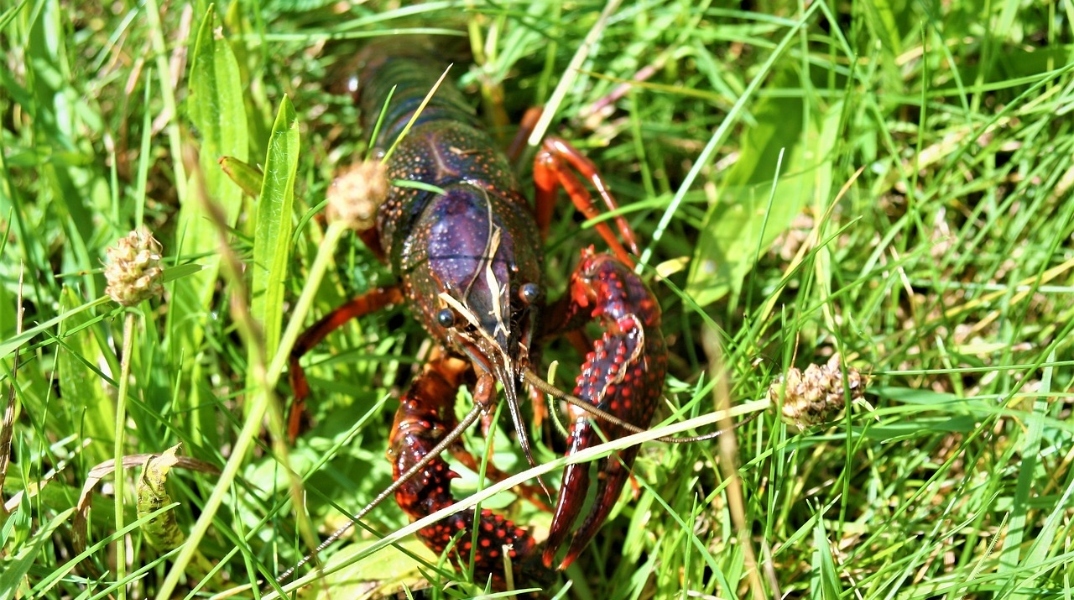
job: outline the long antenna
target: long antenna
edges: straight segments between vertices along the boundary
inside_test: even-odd
[[[439,456],[461,437],[462,433],[477,421],[481,413],[481,406],[475,405],[447,436],[431,449],[428,454],[402,474],[359,511],[345,524],[332,533],[313,550],[293,566],[276,578],[276,584],[285,584],[297,570],[317,558],[320,552],[337,541],[374,508],[390,496]],[[596,418],[615,424],[635,433],[643,433],[647,430],[627,422],[601,409],[582,399],[567,393],[542,379],[531,369],[527,368],[523,371],[525,381],[540,391],[584,410]],[[656,438],[656,441],[681,444],[710,440],[719,436],[724,430],[698,436],[673,437],[669,436]],[[753,421],[759,413],[755,413],[737,426]]]
[[[428,454],[402,474],[357,513],[351,517],[349,521],[331,534],[309,554],[303,557],[300,561],[276,578],[277,584],[285,584],[297,570],[317,557],[321,551],[337,541],[361,519],[382,502],[393,494],[400,487],[406,483],[434,460],[438,458],[448,447],[457,441],[465,430],[477,421],[481,413],[481,406],[475,405],[447,436],[436,445]]]
[[[566,402],[587,412],[595,418],[620,426],[634,433],[644,433],[648,429],[637,426],[601,409],[589,402],[562,390],[541,378],[528,367],[524,372],[525,381],[541,392]],[[724,430],[720,430],[711,433],[697,436],[667,437],[656,438],[656,441],[679,444],[704,441],[713,439],[722,434]],[[741,426],[757,416],[753,415],[747,420],[737,425]]]

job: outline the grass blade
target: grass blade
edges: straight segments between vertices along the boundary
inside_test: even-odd
[[[293,227],[293,199],[299,152],[299,137],[297,117],[290,100],[285,96],[279,109],[271,134],[265,162],[265,174],[257,208],[253,261],[249,266],[251,273],[251,310],[253,318],[262,324],[265,348],[275,348],[279,345],[282,329],[284,282],[288,274],[290,249],[289,241]]]
[[[72,423],[80,421],[84,437],[92,441],[83,451],[89,464],[97,464],[112,457],[115,434],[113,419],[116,408],[115,401],[110,397],[98,376],[97,365],[104,364],[105,358],[95,337],[93,329],[86,326],[90,319],[85,313],[77,313],[61,323],[59,335],[64,340],[63,347],[57,354],[57,364],[61,394],[73,403],[68,409],[59,411],[73,417]],[[72,289],[65,287],[62,292],[61,309],[74,312],[82,302]]]
[[[755,111],[757,125],[746,132],[742,142],[741,156],[724,179],[718,201],[707,210],[685,291],[701,306],[705,306],[740,288],[743,278],[756,262],[760,251],[765,250],[813,197],[817,166],[823,159],[812,152],[817,146],[816,118],[808,115],[818,112],[806,98],[795,92],[793,70],[782,70],[776,76],[777,87],[788,89],[788,94],[767,96],[760,101]],[[778,173],[776,167],[782,160],[785,166]]]

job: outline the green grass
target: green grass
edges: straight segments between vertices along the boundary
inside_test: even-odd
[[[384,451],[397,399],[417,371],[425,334],[402,307],[371,315],[333,335],[308,356],[314,425],[292,447],[282,442],[281,408],[289,396],[282,358],[298,330],[357,293],[394,280],[353,235],[337,235],[316,213],[335,170],[364,154],[369,137],[345,95],[346,63],[367,37],[405,30],[438,37],[448,53],[464,56],[449,76],[467,92],[506,144],[526,107],[556,102],[549,130],[582,148],[602,170],[642,242],[644,271],[663,307],[672,368],[653,438],[690,417],[716,418],[716,407],[760,399],[787,368],[825,362],[835,351],[871,377],[866,398],[876,410],[855,409],[832,425],[797,433],[770,409],[735,432],[734,443],[644,444],[636,466],[637,498],[626,494],[594,542],[548,593],[567,598],[1065,598],[1074,595],[1070,522],[1074,485],[1071,414],[1074,234],[1074,4],[1064,1],[725,3],[658,1],[618,5],[576,72],[566,68],[597,23],[603,4],[436,2],[399,8],[393,3],[272,2],[235,4],[73,3],[40,0],[0,10],[0,383],[15,407],[0,489],[0,598],[254,596],[248,584],[281,574],[391,482]],[[303,592],[349,598],[434,580],[442,598],[472,597],[481,587],[443,585],[464,578],[407,534],[398,547],[369,552],[380,535],[405,533],[407,518],[387,501],[362,520],[371,529],[332,545],[320,558],[346,567]],[[166,295],[125,310],[103,298],[105,248],[142,224],[165,246]],[[187,539],[179,548],[162,551],[136,496],[145,458],[178,444],[185,461],[167,473],[166,497],[152,500]],[[558,297],[583,245],[601,241],[563,202],[546,245],[547,286]],[[543,535],[550,517],[507,492],[481,501]],[[223,154],[262,166],[259,200],[245,195],[216,165]],[[502,424],[493,439],[496,466],[517,474],[526,464]],[[554,485],[561,467],[549,427],[537,440],[537,459]],[[581,359],[563,342],[546,350],[566,386]],[[648,65],[655,70],[595,117],[588,110]],[[122,484],[93,467],[127,456]],[[474,500],[478,479],[456,480],[455,497]],[[487,441],[477,432],[465,442],[480,454]]]

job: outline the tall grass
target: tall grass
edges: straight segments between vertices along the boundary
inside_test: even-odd
[[[359,240],[326,227],[318,213],[333,172],[369,150],[346,90],[349,60],[367,37],[408,32],[433,38],[457,61],[452,73],[506,147],[525,108],[552,102],[548,132],[571,140],[599,166],[642,242],[644,274],[661,300],[672,369],[654,432],[730,404],[756,409],[780,374],[839,355],[869,376],[866,400],[835,423],[798,432],[771,409],[734,432],[734,444],[646,442],[635,467],[635,492],[625,494],[597,538],[547,594],[567,598],[813,597],[1030,598],[1070,596],[1074,438],[1070,417],[1074,186],[1074,6],[1069,2],[642,2],[613,5],[605,22],[601,3],[439,1],[420,4],[307,2],[70,4],[43,0],[0,9],[0,353],[2,390],[13,406],[0,440],[11,440],[0,466],[0,598],[253,596],[391,482],[385,447],[397,398],[421,367],[427,335],[402,306],[371,315],[331,336],[305,359],[313,388],[312,425],[292,447],[283,441],[284,361],[294,331],[355,295],[396,279]],[[433,585],[433,597],[472,597],[482,590],[410,536],[382,549],[377,540],[408,525],[401,511],[388,501],[319,558],[343,569],[315,580],[305,593],[366,598]],[[165,297],[122,309],[104,298],[104,249],[140,225],[165,245]],[[563,201],[546,244],[547,289],[561,294],[581,248],[600,239]],[[469,434],[466,446],[511,473],[527,467],[504,421],[486,437]],[[167,473],[166,496],[139,503],[144,463],[177,443],[182,460]],[[506,491],[481,501],[543,536],[551,517]],[[560,439],[549,424],[534,436],[546,483],[558,484]],[[254,200],[220,170],[221,155],[261,167]],[[564,342],[545,349],[567,386],[582,359]],[[467,499],[486,484],[459,466],[454,496]],[[185,541],[175,549],[160,547],[159,522],[180,532]]]

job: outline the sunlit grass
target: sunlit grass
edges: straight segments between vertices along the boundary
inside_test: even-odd
[[[304,358],[313,388],[312,425],[291,448],[282,448],[280,359],[294,332],[358,293],[395,279],[353,235],[314,266],[319,249],[336,235],[315,212],[337,168],[367,155],[370,132],[361,130],[347,90],[348,65],[365,37],[403,31],[434,38],[455,65],[447,79],[463,88],[506,147],[524,110],[553,101],[547,132],[569,139],[598,165],[641,240],[643,273],[661,301],[672,369],[652,435],[725,406],[763,399],[779,374],[839,355],[869,376],[867,402],[830,427],[797,432],[768,411],[735,432],[738,485],[729,484],[729,451],[716,443],[645,443],[635,467],[636,494],[626,494],[590,547],[549,591],[567,598],[804,597],[1062,597],[1069,586],[1072,434],[1070,415],[1074,185],[1072,10],[1062,3],[760,3],[744,7],[690,2],[621,3],[601,25],[603,4],[432,2],[410,6],[316,2],[220,6],[206,28],[207,5],[142,3],[73,6],[51,1],[0,9],[0,249],[0,381],[15,400],[0,519],[4,597],[178,597],[231,593],[249,598],[391,483],[386,441],[399,394],[420,370],[427,335],[403,307],[386,310],[340,330]],[[307,588],[353,598],[361,587],[387,592],[431,580],[441,597],[472,597],[482,586],[443,587],[464,576],[406,536],[399,553],[373,552],[379,538],[409,525],[400,510],[388,501],[371,512],[365,530],[326,549],[320,560],[347,566]],[[102,259],[109,244],[141,224],[165,245],[166,297],[123,310],[103,300]],[[167,553],[149,547],[135,500],[143,457],[180,444],[180,454],[224,470],[176,467],[168,477],[173,511],[189,543]],[[561,295],[582,247],[602,242],[563,201],[546,244],[547,290]],[[127,458],[119,512],[110,476],[92,487],[85,538],[75,530],[80,497],[95,465]],[[551,517],[508,492],[481,500],[543,536]],[[263,169],[263,199],[254,201],[218,169],[223,154]],[[526,462],[503,425],[492,433],[496,466],[515,474]],[[566,387],[582,359],[564,342],[548,346],[543,362],[559,361],[558,381]],[[118,399],[124,321],[133,324],[127,398]],[[556,462],[562,441],[549,425],[536,439],[539,464]],[[453,492],[462,501],[486,486],[461,468]],[[480,454],[487,441],[476,431],[466,446]],[[121,406],[126,415],[118,453],[116,415]],[[561,458],[543,480],[556,485]]]

